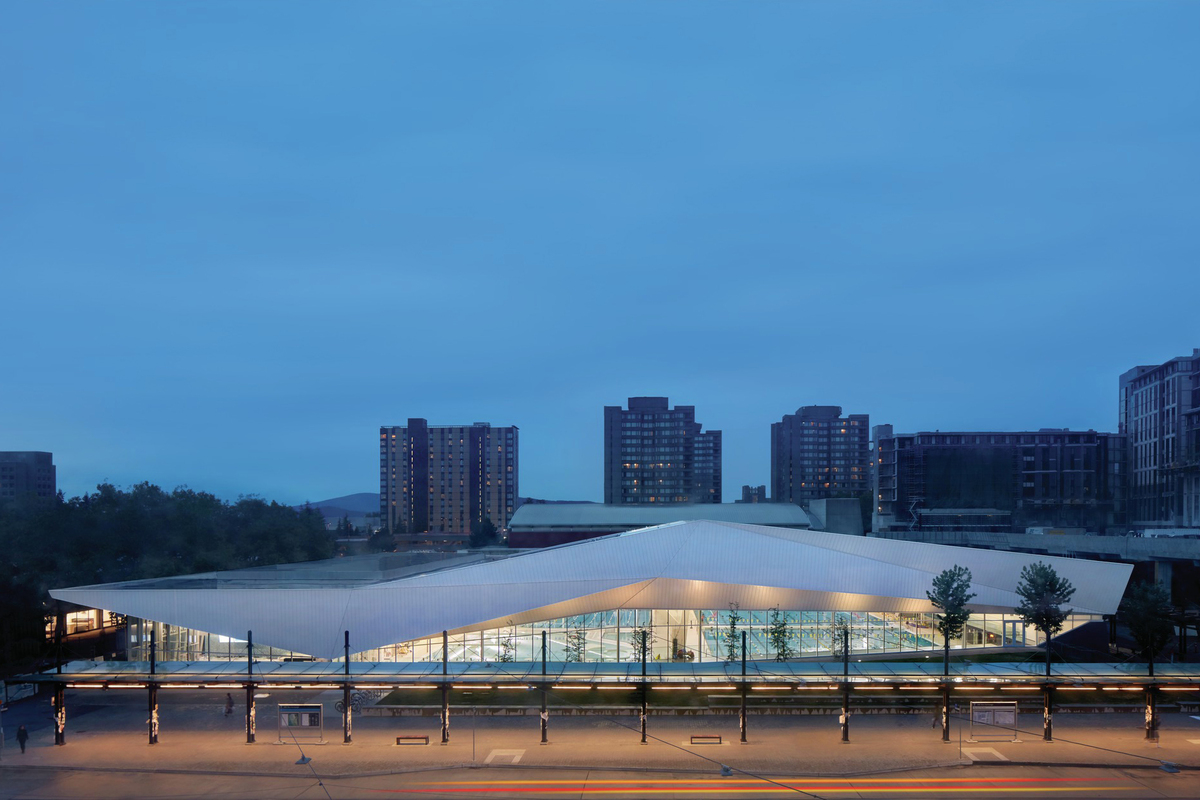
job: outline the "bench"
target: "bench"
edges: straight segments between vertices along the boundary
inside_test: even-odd
[[[428,745],[429,741],[428,735],[405,735],[396,737],[396,745],[415,745],[417,744]]]
[[[704,734],[700,735],[691,735],[690,739],[690,743],[694,745],[699,744],[714,744],[718,745],[722,744],[722,739],[721,735],[715,734]]]

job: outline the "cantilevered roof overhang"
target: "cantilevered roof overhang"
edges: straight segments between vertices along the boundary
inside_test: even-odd
[[[926,596],[935,575],[957,564],[971,569],[976,597],[971,605],[976,612],[1009,613],[1021,602],[1015,591],[1022,566],[1045,561],[1077,588],[1071,606],[1079,614],[1115,614],[1133,566],[1129,565],[710,521],[690,521],[657,526],[493,560],[471,556],[377,575],[338,578],[336,560],[324,571],[319,563],[276,570],[273,580],[249,579],[246,571],[52,590],[55,599],[241,639],[252,629],[255,642],[326,659],[342,655],[343,631],[349,631],[354,652],[454,631],[473,630],[612,609],[720,609],[737,602],[742,608],[916,613],[934,611]]]

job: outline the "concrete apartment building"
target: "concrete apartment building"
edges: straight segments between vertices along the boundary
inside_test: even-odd
[[[1200,527],[1200,349],[1193,349],[1191,356],[1179,356],[1159,365],[1134,367],[1119,377],[1119,431],[1128,437],[1129,526],[1139,528]]]
[[[841,406],[805,406],[771,426],[771,497],[773,502],[785,502],[805,505],[814,500],[850,495],[858,496],[872,491],[869,476],[871,459],[869,414],[853,414],[843,417]]]
[[[678,406],[671,408],[667,397],[630,397],[627,410],[617,405],[604,408],[604,503],[618,505],[652,503],[722,503],[722,446],[721,431],[702,431],[702,424],[695,422],[695,406]]]
[[[749,485],[743,485],[741,491],[741,499],[734,502],[736,503],[753,504],[764,503],[768,503],[768,495],[766,485],[753,486]]]
[[[17,497],[28,494],[50,498],[57,494],[56,478],[56,470],[51,452],[31,451],[2,451],[0,455],[0,500]]]
[[[493,427],[484,421],[468,425],[430,426],[424,418],[410,418],[405,426],[385,426],[380,428],[380,472],[381,520],[392,533],[438,532],[467,534],[485,519],[490,519],[497,529],[506,529],[518,503],[519,442],[517,426]]]
[[[1024,531],[1027,527],[1078,528],[1095,531],[1125,531],[1124,435],[1053,428],[1022,432],[924,432],[896,435],[891,425],[878,425],[873,430],[875,461],[872,480],[875,499],[873,531],[961,530],[987,532]]]

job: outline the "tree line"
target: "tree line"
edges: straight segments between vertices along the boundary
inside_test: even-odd
[[[232,503],[183,487],[168,492],[147,482],[122,490],[110,484],[100,484],[94,492],[67,499],[60,493],[52,499],[27,496],[0,501],[0,667],[7,673],[26,665],[43,651],[46,617],[62,610],[49,595],[49,589],[330,558],[334,553],[334,541],[318,511],[306,507],[300,510],[254,497],[244,497]]]

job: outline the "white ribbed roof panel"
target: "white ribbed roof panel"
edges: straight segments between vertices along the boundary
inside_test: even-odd
[[[671,608],[720,609],[735,601],[744,609],[845,610],[909,613],[933,610],[925,595],[936,573],[958,564],[972,570],[975,611],[1008,612],[1020,602],[1015,592],[1022,566],[1044,560],[1077,588],[1071,605],[1078,613],[1114,614],[1133,567],[1129,565],[709,521],[689,521],[654,527],[527,553],[500,560],[453,567],[371,584],[332,588],[172,588],[168,579],[155,588],[115,585],[54,590],[56,599],[239,638],[252,629],[257,642],[325,658],[341,655],[343,630],[349,630],[354,651],[436,635],[442,630],[469,630],[617,608]]]

